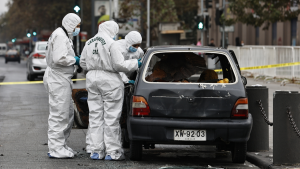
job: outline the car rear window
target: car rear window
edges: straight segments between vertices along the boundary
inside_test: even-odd
[[[217,53],[210,53],[188,52],[167,52],[165,53],[156,53],[149,57],[147,64],[147,69],[144,70],[144,78],[146,82],[155,82],[184,83],[234,83],[236,80],[235,72],[231,64],[226,55],[221,54]]]
[[[37,49],[40,50],[46,50],[47,44],[38,44],[38,45]]]
[[[18,51],[14,50],[8,50],[7,53],[9,55],[17,55],[18,53]]]

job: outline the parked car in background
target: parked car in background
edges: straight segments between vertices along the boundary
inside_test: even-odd
[[[4,43],[0,43],[0,56],[5,56],[5,55],[7,51],[7,45]]]
[[[46,58],[46,53],[47,41],[38,41],[40,42],[36,42],[35,46],[32,52],[28,57],[27,64],[27,80],[31,81],[35,80],[35,78],[39,76],[43,76],[47,67]],[[75,68],[73,78],[77,78],[77,72]],[[76,83],[76,81],[75,81],[72,83]]]
[[[47,67],[46,59],[45,55],[47,44],[47,42],[36,42],[35,46],[32,53],[29,56],[27,62],[27,80],[32,81],[38,76],[43,76],[45,71]]]
[[[135,85],[129,84],[125,85],[124,101],[120,123],[122,131],[122,146],[126,148],[130,147],[129,159],[134,160],[141,160],[143,149],[155,148],[155,144],[199,145],[215,145],[218,150],[231,151],[233,163],[244,163],[246,158],[247,144],[253,124],[251,114],[248,113],[248,101],[245,89],[246,82],[246,78],[241,75],[239,64],[233,51],[211,47],[185,46],[159,46],[150,48],[146,51],[142,61],[144,63],[139,70],[131,75],[130,79],[135,81]],[[87,99],[88,95],[86,89],[73,89],[72,95],[75,105],[75,120],[78,125],[83,128],[87,128],[89,111],[87,103]]]
[[[14,49],[11,49],[7,51],[5,55],[5,63],[8,63],[10,61],[17,61],[19,63],[21,62],[21,58],[19,53],[18,51]]]

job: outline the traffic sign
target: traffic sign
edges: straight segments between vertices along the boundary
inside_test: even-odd
[[[234,25],[230,25],[232,26],[225,26],[225,32],[234,32]],[[223,28],[224,27],[220,26],[220,32],[223,32]]]

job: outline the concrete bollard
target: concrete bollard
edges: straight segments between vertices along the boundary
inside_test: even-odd
[[[247,143],[247,151],[251,152],[268,151],[269,149],[269,125],[265,122],[264,118],[261,113],[261,111],[259,105],[257,101],[261,99],[262,106],[264,110],[267,117],[268,119],[269,115],[269,110],[268,105],[269,107],[268,94],[268,88],[265,86],[247,86],[246,89],[247,94],[248,98],[248,107],[249,111],[252,115],[253,121],[252,131],[251,132],[250,137]]]
[[[300,94],[296,91],[275,91],[273,99],[273,108],[274,112],[273,116],[274,118],[273,141],[273,161],[274,165],[288,164],[289,165],[300,163],[300,137],[297,135],[300,134],[299,129],[298,131],[293,129],[292,124],[295,128],[295,126],[300,127]],[[291,122],[291,118],[288,114],[288,109],[289,109],[293,119],[293,122]]]

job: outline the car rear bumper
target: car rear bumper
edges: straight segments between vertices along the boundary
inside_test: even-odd
[[[215,142],[221,140],[227,142],[247,142],[249,138],[252,127],[252,117],[250,113],[248,119],[179,119],[165,118],[137,117],[129,116],[127,120],[127,126],[130,140],[149,142],[164,143],[172,144],[182,142],[182,141],[174,141],[174,129],[197,129],[206,130],[207,134],[206,141],[203,142]],[[199,144],[200,141],[183,141],[188,144]]]
[[[20,56],[16,56],[12,57],[5,57],[7,61],[19,61],[20,60]]]

